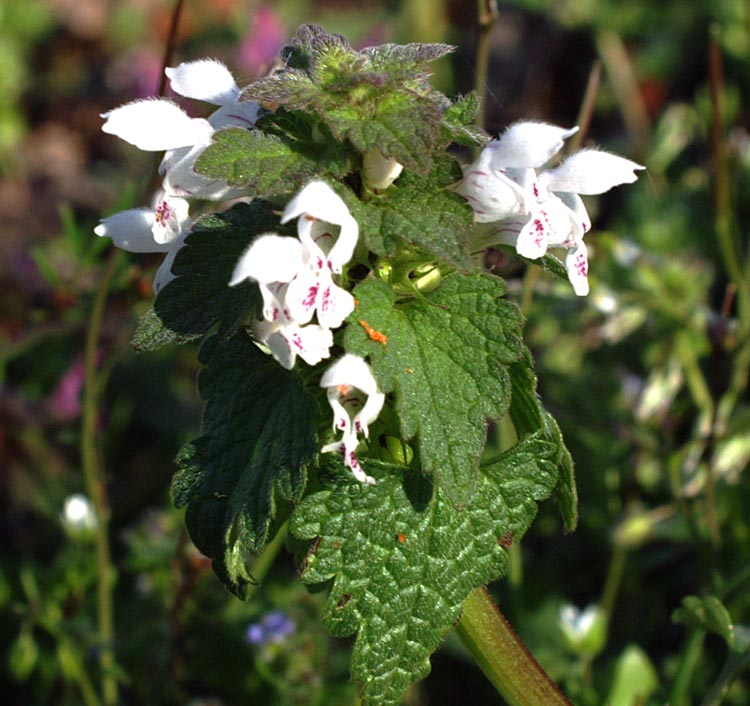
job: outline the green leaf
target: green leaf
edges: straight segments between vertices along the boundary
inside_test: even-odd
[[[181,336],[167,327],[156,313],[154,309],[150,308],[139,320],[131,344],[137,353],[157,350],[163,346],[175,343],[181,344],[193,340],[196,336]]]
[[[199,220],[177,254],[171,271],[177,276],[159,292],[154,305],[155,312],[166,328],[178,335],[189,338],[201,336],[218,323],[221,334],[227,334],[239,328],[247,316],[259,303],[258,287],[248,281],[233,287],[227,286],[234,268],[241,254],[256,236],[266,232],[278,230],[278,217],[268,202],[256,198],[249,204],[241,203],[222,213],[213,214]]]
[[[530,436],[477,475],[476,492],[463,510],[457,509],[428,477],[381,463],[366,463],[366,470],[378,480],[373,487],[350,483],[347,476],[336,478],[337,487],[310,495],[293,511],[291,530],[299,539],[316,540],[303,562],[302,579],[310,584],[334,580],[324,611],[324,622],[333,635],[344,637],[358,631],[353,653],[352,672],[361,689],[364,706],[387,706],[399,704],[408,685],[429,673],[429,657],[460,616],[462,602],[473,589],[503,575],[507,566],[506,549],[508,538],[520,538],[533,520],[538,502],[547,496],[556,482],[555,445]]]
[[[353,214],[360,224],[361,235],[370,250],[382,256],[393,255],[401,242],[419,249],[462,270],[468,270],[472,266],[468,251],[468,234],[473,224],[473,212],[464,199],[446,188],[461,179],[461,170],[455,160],[446,156],[436,160],[430,173],[424,176],[411,172],[404,173],[386,193],[367,202],[350,199],[349,204]]]
[[[330,140],[317,145],[311,140],[306,144],[296,143],[287,137],[236,128],[231,128],[215,133],[212,143],[201,155],[196,164],[195,171],[208,177],[223,179],[233,186],[249,187],[253,193],[260,193],[267,197],[277,194],[287,194],[298,189],[313,177],[322,175],[343,176],[349,169],[342,149],[332,150]]]
[[[460,97],[445,110],[442,120],[442,127],[445,143],[452,142],[470,147],[483,146],[490,140],[490,136],[480,127],[475,124],[478,116],[480,105],[480,98],[473,92]]]
[[[512,399],[509,411],[517,434],[521,438],[542,431],[547,439],[558,446],[557,462],[559,470],[559,479],[555,491],[555,499],[562,515],[565,531],[570,533],[576,528],[578,519],[578,501],[573,462],[556,421],[544,408],[536,392],[537,380],[530,352],[526,351],[524,359],[510,366],[509,370],[512,387]]]
[[[307,466],[317,454],[316,432],[319,410],[316,398],[305,389],[298,375],[281,367],[273,358],[262,353],[248,336],[242,332],[229,339],[214,336],[208,339],[201,350],[200,359],[206,366],[199,374],[199,392],[206,402],[200,436],[185,447],[178,458],[179,469],[172,483],[172,498],[177,507],[188,506],[186,520],[191,537],[198,548],[212,559],[217,573],[231,591],[242,597],[251,579],[245,563],[250,553],[259,550],[267,540],[279,498],[292,503],[300,499],[305,487]]]
[[[515,305],[501,298],[506,288],[500,279],[482,275],[465,276],[456,274],[445,279],[440,287],[426,295],[398,301],[392,288],[382,281],[366,280],[353,291],[359,305],[350,318],[366,324],[388,337],[385,344],[370,339],[363,325],[349,325],[345,333],[344,346],[348,352],[370,357],[375,376],[383,392],[395,392],[403,439],[417,437],[422,469],[436,476],[439,485],[457,506],[464,505],[470,498],[477,480],[480,456],[486,441],[486,419],[502,417],[508,407],[511,393],[508,367],[522,356],[524,348],[521,338],[521,315]]]

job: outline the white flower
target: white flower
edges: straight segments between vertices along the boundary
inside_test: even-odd
[[[562,148],[564,139],[574,134],[579,128],[566,129],[539,122],[519,122],[509,127],[500,138],[491,142],[484,148],[475,162],[464,170],[464,178],[455,190],[466,198],[474,210],[476,222],[495,222],[529,213],[533,204],[539,193],[535,169],[543,165]]]
[[[240,90],[225,65],[215,60],[200,60],[165,69],[173,91],[183,96],[204,101],[219,106],[208,118],[190,118],[184,110],[168,99],[153,99],[134,101],[102,115],[106,120],[102,129],[146,151],[167,151],[160,166],[160,173],[164,174],[163,188],[168,194],[216,200],[232,198],[240,194],[239,190],[228,186],[224,181],[203,177],[194,171],[196,160],[209,144],[215,131],[227,127],[253,128],[258,112],[258,103],[239,101]]]
[[[117,247],[132,253],[165,253],[166,257],[157,271],[153,283],[154,292],[158,293],[162,287],[174,277],[171,273],[171,267],[177,252],[182,246],[189,231],[188,204],[184,199],[159,194],[154,209],[141,208],[122,211],[102,220],[94,230],[99,237],[109,237]]]
[[[354,476],[362,483],[374,484],[374,479],[366,474],[356,458],[356,449],[359,443],[358,435],[362,434],[367,438],[369,434],[369,424],[377,418],[384,403],[385,396],[378,388],[377,383],[367,363],[359,356],[347,354],[331,366],[322,377],[320,386],[327,390],[327,398],[333,412],[333,429],[342,433],[341,439],[322,448],[323,453],[335,451],[341,454],[345,465],[351,469]]]
[[[282,223],[298,217],[298,231],[299,241],[305,249],[305,266],[289,284],[286,301],[292,318],[300,323],[307,323],[317,312],[318,323],[327,328],[338,328],[354,308],[354,300],[351,294],[334,283],[332,277],[333,273],[340,273],[344,264],[350,260],[358,239],[358,225],[341,198],[325,182],[315,181],[305,186],[288,204],[282,216]]]
[[[271,322],[263,320],[253,323],[253,334],[257,341],[266,346],[277,361],[287,369],[292,369],[298,355],[309,365],[316,365],[322,360],[330,356],[330,349],[333,344],[333,336],[331,330],[315,324],[301,326],[296,322],[289,319],[282,313],[276,321]]]
[[[331,329],[339,327],[354,308],[354,300],[351,294],[333,282],[333,274],[341,272],[343,265],[351,258],[358,239],[358,226],[342,199],[325,182],[315,181],[305,186],[287,205],[281,219],[283,224],[294,218],[298,219],[298,239],[270,233],[257,237],[246,250],[236,265],[229,283],[231,287],[248,278],[257,282],[263,299],[263,320],[254,325],[255,338],[265,345],[280,364],[288,368],[293,367],[297,354],[311,366],[329,356],[333,341]],[[315,314],[318,323],[309,324]]]
[[[155,276],[154,291],[158,292],[172,277],[171,266],[177,251],[183,245],[190,223],[188,215],[189,203],[182,197],[189,196],[207,199],[227,199],[241,195],[241,191],[228,185],[222,180],[210,179],[197,174],[194,169],[197,158],[210,143],[216,129],[233,126],[253,127],[258,111],[257,103],[239,101],[240,91],[227,68],[217,60],[200,60],[165,69],[175,91],[187,97],[203,100],[220,107],[207,119],[190,117],[171,100],[155,99],[134,101],[102,115],[105,119],[102,131],[113,134],[145,151],[167,151],[159,168],[164,178],[153,209],[133,209],[121,212],[103,220],[95,229],[97,235],[110,237],[117,246],[132,252],[165,252],[167,256]]]
[[[79,494],[74,494],[65,499],[62,516],[62,521],[66,528],[74,534],[91,532],[96,529],[98,522],[94,508],[91,502],[85,495]]]
[[[514,245],[519,254],[532,260],[545,255],[549,246],[567,249],[565,264],[570,281],[577,295],[588,295],[588,253],[582,238],[592,225],[580,194],[601,194],[620,184],[635,182],[635,171],[644,168],[627,159],[594,149],[578,151],[556,168],[537,173],[537,169],[558,152],[566,138],[575,133],[578,128],[566,129],[542,123],[521,122],[512,126],[497,140],[490,143],[473,164],[466,168],[463,180],[455,189],[467,199],[474,210],[476,222],[497,224],[493,232],[498,241]]]
[[[298,235],[310,254],[312,265],[316,270],[322,270],[326,264],[333,273],[340,274],[343,265],[351,259],[358,240],[358,224],[352,216],[343,200],[324,181],[314,181],[307,184],[287,205],[282,216],[281,222],[285,223],[298,216]]]

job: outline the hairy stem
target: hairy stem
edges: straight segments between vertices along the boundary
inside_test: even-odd
[[[481,587],[470,594],[464,603],[462,617],[456,629],[457,635],[469,650],[477,663],[510,706],[572,706],[568,700],[532,656],[493,601],[485,587]]]

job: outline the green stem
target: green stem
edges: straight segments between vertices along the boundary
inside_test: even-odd
[[[668,703],[672,706],[686,706],[689,702],[688,696],[692,677],[703,656],[703,643],[705,636],[705,632],[701,630],[697,630],[691,634],[683,655],[679,670],[672,686]]]
[[[715,228],[720,252],[725,269],[730,279],[737,288],[737,307],[743,335],[747,335],[750,324],[750,284],[743,274],[741,265],[742,255],[739,245],[733,236],[732,215],[731,179],[727,154],[723,108],[723,65],[720,44],[720,27],[714,23],[710,29],[709,62],[709,79],[711,99],[712,127],[712,144]]]
[[[611,558],[601,599],[601,607],[604,612],[608,624],[611,619],[613,613],[617,595],[622,582],[627,556],[627,551],[626,547],[616,543]]]
[[[477,32],[476,59],[475,63],[476,69],[475,90],[480,99],[480,107],[476,122],[480,127],[485,127],[486,111],[486,97],[488,82],[488,75],[491,44],[491,29],[498,15],[497,4],[492,0],[477,0]]]
[[[701,706],[719,706],[726,691],[732,682],[742,672],[750,666],[750,653],[745,652],[740,654],[732,653],[725,664],[723,670],[707,695],[702,702]]]
[[[85,384],[83,398],[81,442],[81,457],[84,482],[87,494],[91,499],[97,519],[95,548],[96,552],[97,592],[97,618],[100,647],[99,658],[103,703],[107,706],[115,706],[118,702],[118,689],[115,672],[113,591],[115,580],[115,572],[111,559],[109,542],[110,510],[105,482],[96,438],[97,432],[99,389],[97,369],[97,351],[110,283],[120,260],[120,251],[112,250],[96,294],[89,320],[85,348]]]
[[[457,635],[469,650],[477,663],[510,706],[573,706],[532,656],[493,601],[485,587],[473,590],[464,603],[462,617],[456,629]]]

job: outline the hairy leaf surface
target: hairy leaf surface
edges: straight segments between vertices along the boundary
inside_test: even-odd
[[[350,318],[386,335],[387,343],[371,340],[364,325],[350,325],[345,334],[345,346],[348,351],[370,357],[375,376],[382,390],[394,393],[404,439],[417,438],[422,469],[435,475],[445,495],[460,507],[469,500],[476,484],[480,457],[486,441],[486,419],[501,417],[509,407],[511,388],[508,366],[520,359],[524,351],[521,335],[521,315],[515,305],[501,298],[505,288],[501,280],[483,275],[456,275],[447,278],[438,289],[428,294],[397,301],[396,294],[390,286],[380,280],[366,280],[355,289],[354,296],[360,304]]]
[[[199,375],[199,392],[206,402],[200,436],[185,447],[178,460],[180,469],[173,479],[172,494],[176,507],[188,506],[186,520],[191,537],[198,548],[213,559],[215,569],[230,590],[241,596],[251,579],[246,566],[247,558],[265,544],[275,514],[277,497],[294,503],[301,498],[306,482],[306,468],[317,453],[316,428],[319,410],[315,397],[306,391],[298,374],[283,368],[270,356],[263,354],[246,334],[240,332],[230,339],[208,338],[199,357],[206,366]]]
[[[323,618],[333,635],[347,636],[357,632],[351,670],[361,689],[364,706],[389,706],[399,704],[407,686],[429,673],[429,657],[460,616],[462,602],[473,589],[501,576],[507,570],[506,546],[523,535],[535,515],[537,502],[548,496],[556,481],[555,444],[531,435],[477,474],[476,491],[465,507],[459,510],[429,478],[397,467],[368,462],[365,469],[378,480],[374,486],[351,484],[342,488],[345,478],[336,478],[336,488],[312,494],[294,510],[291,531],[301,539],[315,540],[302,565],[302,580],[311,583],[333,582]]]
[[[166,327],[178,335],[185,337],[202,336],[218,323],[220,333],[226,334],[236,330],[247,316],[257,305],[259,298],[257,286],[246,281],[234,287],[227,286],[234,268],[240,256],[250,242],[259,234],[278,229],[278,218],[269,202],[256,198],[251,204],[238,203],[227,211],[206,216],[198,221],[175,258],[171,271],[177,276],[159,292],[154,305],[156,313]]]

